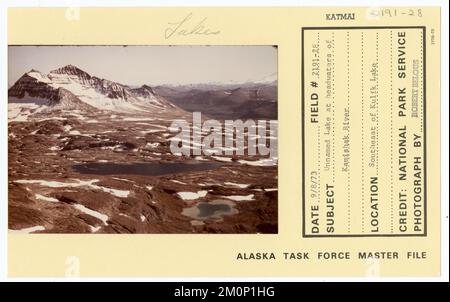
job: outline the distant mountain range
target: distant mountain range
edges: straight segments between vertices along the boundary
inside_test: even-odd
[[[193,84],[168,84],[158,85],[154,87],[165,87],[175,89],[179,91],[182,90],[190,90],[194,89],[205,90],[216,90],[242,88],[247,88],[258,87],[262,85],[273,86],[277,86],[277,73],[273,73],[256,80],[238,81],[231,80],[222,82],[195,83]]]
[[[250,82],[239,84],[211,84],[183,85],[176,86],[170,85],[162,85],[154,87],[154,91],[179,107],[187,111],[193,112],[197,111],[218,119],[259,119],[277,119],[277,86],[276,82],[271,81],[262,83]]]

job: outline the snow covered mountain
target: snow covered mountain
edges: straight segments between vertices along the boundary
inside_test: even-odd
[[[155,94],[151,87],[144,85],[138,88],[132,88],[126,85],[93,76],[73,65],[68,65],[52,71],[46,75],[36,70],[32,70],[23,75],[8,91],[8,102],[16,105],[16,107],[25,107],[43,110],[61,109],[108,110],[127,113],[147,111],[152,112],[176,107],[162,97]]]
[[[242,88],[258,88],[262,86],[277,86],[277,81],[278,76],[277,72],[255,79],[250,79],[243,81],[230,80],[226,81],[216,82],[196,83],[190,84],[164,84],[155,86],[155,90],[157,91],[161,89],[173,89],[179,91],[188,91],[193,89],[206,91],[217,90],[231,89]]]
[[[259,79],[252,81],[247,81],[248,83],[251,82],[259,84],[271,84],[275,85],[276,84],[278,80],[278,76],[277,72],[270,74]]]

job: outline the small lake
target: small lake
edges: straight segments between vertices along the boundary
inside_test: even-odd
[[[106,163],[94,162],[92,163],[78,164],[71,166],[75,171],[82,174],[107,175],[136,175],[157,176],[188,172],[205,171],[215,169],[223,165],[222,163],[212,162],[191,162],[185,163],[181,162],[171,163],[163,163],[159,162],[155,163],[134,163],[130,164],[114,163]]]
[[[200,202],[191,207],[185,208],[183,209],[182,214],[189,217],[200,220],[209,219],[209,218],[218,219],[226,215],[233,215],[238,213],[238,210],[234,206],[236,205],[232,201],[226,200],[222,200],[218,199],[220,200],[216,200],[209,202]]]

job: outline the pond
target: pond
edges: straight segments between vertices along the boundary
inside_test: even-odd
[[[196,204],[191,207],[185,208],[183,209],[182,214],[191,218],[201,220],[209,219],[213,218],[214,219],[219,219],[225,215],[233,215],[238,213],[238,210],[234,207],[235,203],[231,201],[227,200],[218,199],[210,202],[200,202]]]

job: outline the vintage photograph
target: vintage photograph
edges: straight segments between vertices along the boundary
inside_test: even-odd
[[[17,46],[8,46],[8,228],[10,234],[67,233],[227,233],[278,233],[278,197],[277,46]]]

